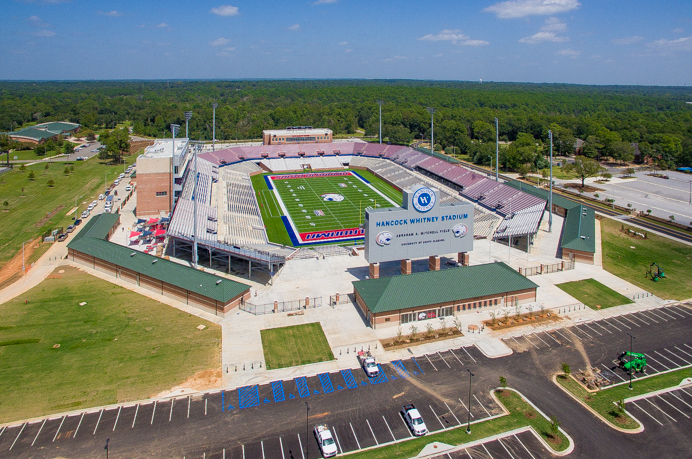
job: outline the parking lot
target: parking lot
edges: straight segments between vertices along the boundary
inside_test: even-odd
[[[530,430],[518,433],[513,433],[491,441],[485,442],[456,451],[448,453],[435,457],[435,459],[534,459],[555,457],[543,445]]]

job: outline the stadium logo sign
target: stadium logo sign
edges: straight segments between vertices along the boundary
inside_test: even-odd
[[[424,213],[430,211],[434,206],[436,202],[436,196],[432,189],[426,187],[422,187],[417,190],[414,194],[412,199],[412,203],[415,210],[419,212]]]
[[[377,235],[376,239],[376,243],[380,246],[384,246],[390,244],[393,238],[393,235],[389,232],[384,231],[386,232],[381,232]]]
[[[455,237],[462,238],[466,235],[468,231],[468,227],[464,224],[458,224],[453,227],[453,232]]]
[[[322,194],[321,197],[324,201],[330,201],[339,202],[344,200],[345,198],[343,195],[334,193],[329,193],[325,194]]]

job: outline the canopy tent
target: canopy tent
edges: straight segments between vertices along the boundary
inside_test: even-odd
[[[137,224],[143,224],[147,222],[147,220],[145,219],[137,219]]]
[[[166,232],[164,229],[157,229],[154,233],[154,237],[156,237],[165,236]]]
[[[129,238],[139,237],[138,236],[142,233],[137,231],[132,231],[129,236]]]
[[[144,237],[150,236],[154,233],[151,231],[145,231],[143,232],[142,232],[141,236]]]
[[[151,218],[146,222],[147,226],[151,226],[156,224],[160,221],[159,220],[158,218]]]

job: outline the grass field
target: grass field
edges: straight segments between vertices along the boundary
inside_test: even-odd
[[[73,215],[66,215],[74,206],[75,198],[82,197],[76,201],[83,211],[89,202],[97,198],[104,188],[104,174],[108,173],[109,184],[123,171],[123,166],[108,166],[95,157],[87,161],[71,163],[50,163],[45,170],[45,163],[27,167],[25,172],[20,171],[18,166],[11,171],[0,175],[0,202],[2,210],[1,217],[4,225],[0,234],[0,268],[21,249],[22,242],[35,238],[49,230],[71,224]],[[68,166],[74,166],[74,172],[65,176],[64,169]],[[126,158],[127,164],[132,164],[135,159],[135,155]],[[35,177],[33,181],[28,179],[29,171],[34,171]],[[53,179],[54,187],[48,187],[47,181]],[[55,212],[50,218],[46,218],[47,214]],[[6,200],[8,205],[4,206]]]
[[[681,300],[692,297],[692,276],[690,276],[690,266],[692,266],[692,246],[677,242],[665,237],[647,232],[647,239],[634,238],[621,231],[623,223],[615,220],[604,218],[601,222],[602,245],[603,255],[603,267],[609,272],[628,281],[661,298]],[[651,262],[656,262],[665,272],[666,278],[656,282],[645,276]]]
[[[261,330],[261,336],[267,371],[268,370],[333,360],[334,357],[320,324],[318,322],[299,325]]]
[[[0,306],[0,388],[0,423],[53,413],[150,397],[183,382],[200,371],[219,368],[221,331],[219,326],[81,272],[74,268],[65,266],[57,269],[53,274],[61,278],[49,278],[19,297]],[[201,323],[208,327],[202,331],[195,328]]]
[[[402,194],[368,171],[357,171],[369,184],[364,182],[354,175],[345,176],[275,179],[273,183],[276,192],[269,189],[264,179],[265,175],[288,177],[292,174],[273,174],[257,175],[252,178],[253,187],[256,193],[269,239],[273,242],[288,245],[294,245],[281,218],[285,214],[292,221],[296,236],[309,232],[355,228],[363,222],[364,211],[368,207],[386,208],[401,204]],[[343,200],[328,200],[327,194],[342,196]],[[299,244],[305,243],[310,244],[307,240],[298,239]]]
[[[602,309],[632,303],[633,301],[593,279],[584,279],[586,280],[575,281],[555,285],[582,303],[593,309]]]

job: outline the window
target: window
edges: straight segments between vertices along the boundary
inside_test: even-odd
[[[488,302],[486,299],[483,303],[483,307],[484,307],[488,306]]]
[[[158,191],[157,193],[156,191],[156,196],[159,197],[167,196],[167,191]]]
[[[408,322],[412,322],[415,320],[414,315],[413,313],[405,313],[400,315],[400,322],[403,324],[410,323]]]
[[[498,303],[498,299],[496,299],[498,298],[494,299],[494,305],[496,306]]]
[[[440,308],[439,315],[441,317],[445,317],[454,315],[453,314],[453,306],[449,306],[451,307],[446,307]]]
[[[390,322],[390,318],[385,318],[385,322]]]

